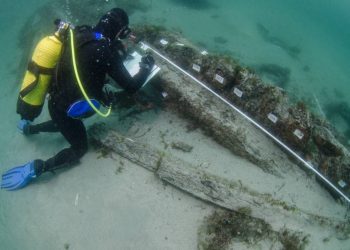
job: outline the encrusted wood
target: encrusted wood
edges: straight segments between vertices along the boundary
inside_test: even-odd
[[[161,180],[174,186],[196,197],[226,209],[234,211],[239,211],[243,208],[249,207],[251,211],[251,216],[265,220],[277,230],[281,229],[280,220],[291,229],[298,228],[302,226],[309,226],[313,224],[328,226],[328,229],[339,231],[339,228],[349,231],[345,223],[337,219],[309,213],[283,201],[274,199],[271,195],[260,193],[245,186],[238,180],[232,179],[228,180],[211,174],[200,168],[171,155],[153,148],[146,144],[138,142],[120,135],[118,133],[103,126],[96,125],[89,129],[90,137],[102,146],[114,152],[136,164],[141,166],[155,173]]]

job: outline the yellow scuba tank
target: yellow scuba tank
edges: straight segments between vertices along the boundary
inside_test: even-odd
[[[32,120],[37,117],[40,113],[45,100],[45,97],[49,87],[57,64],[60,59],[63,47],[63,42],[65,34],[69,27],[68,23],[60,22],[57,30],[54,35],[48,36],[39,41],[34,51],[33,55],[29,64],[23,80],[19,95],[19,98],[17,106],[17,112],[25,119]]]

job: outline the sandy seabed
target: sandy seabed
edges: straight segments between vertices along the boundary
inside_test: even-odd
[[[216,208],[189,195],[161,182],[150,172],[116,155],[105,158],[91,148],[79,165],[53,174],[48,173],[24,189],[16,192],[0,191],[0,249],[7,249],[193,249],[197,248],[198,228]],[[345,208],[336,204],[329,194],[303,172],[297,169],[290,171],[290,175],[283,179],[269,175],[244,159],[233,155],[203,134],[200,130],[187,132],[187,122],[170,113],[152,110],[142,114],[134,115],[122,119],[124,112],[115,113],[106,123],[114,125],[117,131],[126,136],[170,153],[221,177],[240,179],[246,185],[262,192],[272,193],[277,197],[297,205],[311,212],[319,212],[341,218],[345,213]],[[3,81],[0,102],[2,119],[0,143],[4,146],[0,153],[0,172],[9,168],[36,158],[48,158],[67,145],[59,134],[48,135],[44,134],[26,137],[20,134],[15,127],[18,120],[15,110],[18,87],[15,83],[16,76],[11,72],[17,69],[19,55],[14,42],[19,31],[18,16],[13,14],[14,25],[7,35],[1,37],[2,55],[6,60],[0,67],[0,74]],[[307,249],[346,249],[348,241],[331,240],[326,243],[319,241]],[[174,141],[182,141],[194,147],[191,153],[184,153],[165,146]],[[322,234],[322,227],[314,232],[305,232],[313,234]],[[44,121],[49,115],[45,112],[39,120]],[[102,120],[94,118],[87,123],[89,124]]]

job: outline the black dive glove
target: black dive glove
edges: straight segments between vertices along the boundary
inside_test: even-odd
[[[149,73],[150,73],[155,63],[155,62],[154,58],[150,55],[146,55],[141,58],[141,62],[139,64],[141,70],[144,70],[148,72]]]
[[[110,105],[114,106],[118,101],[119,100],[118,95],[119,93],[117,89],[112,86],[108,84],[105,84],[103,87],[102,91],[103,95],[103,99],[102,101],[105,106],[110,106]]]

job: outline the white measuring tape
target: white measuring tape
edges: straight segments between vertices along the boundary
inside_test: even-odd
[[[245,118],[252,123],[266,134],[295,157],[301,162],[309,169],[322,179],[324,181],[334,190],[340,195],[350,204],[350,198],[348,197],[332,183],[324,176],[314,168],[311,164],[306,161],[300,156],[286,145],[280,140],[269,132],[266,129],[251,118],[224,98],[222,97],[203,83],[186,71],[184,70],[169,59],[145,43],[141,42],[141,46],[145,49],[149,49],[157,55],[177,69],[181,72],[189,77],[197,83],[217,97],[236,111]]]

